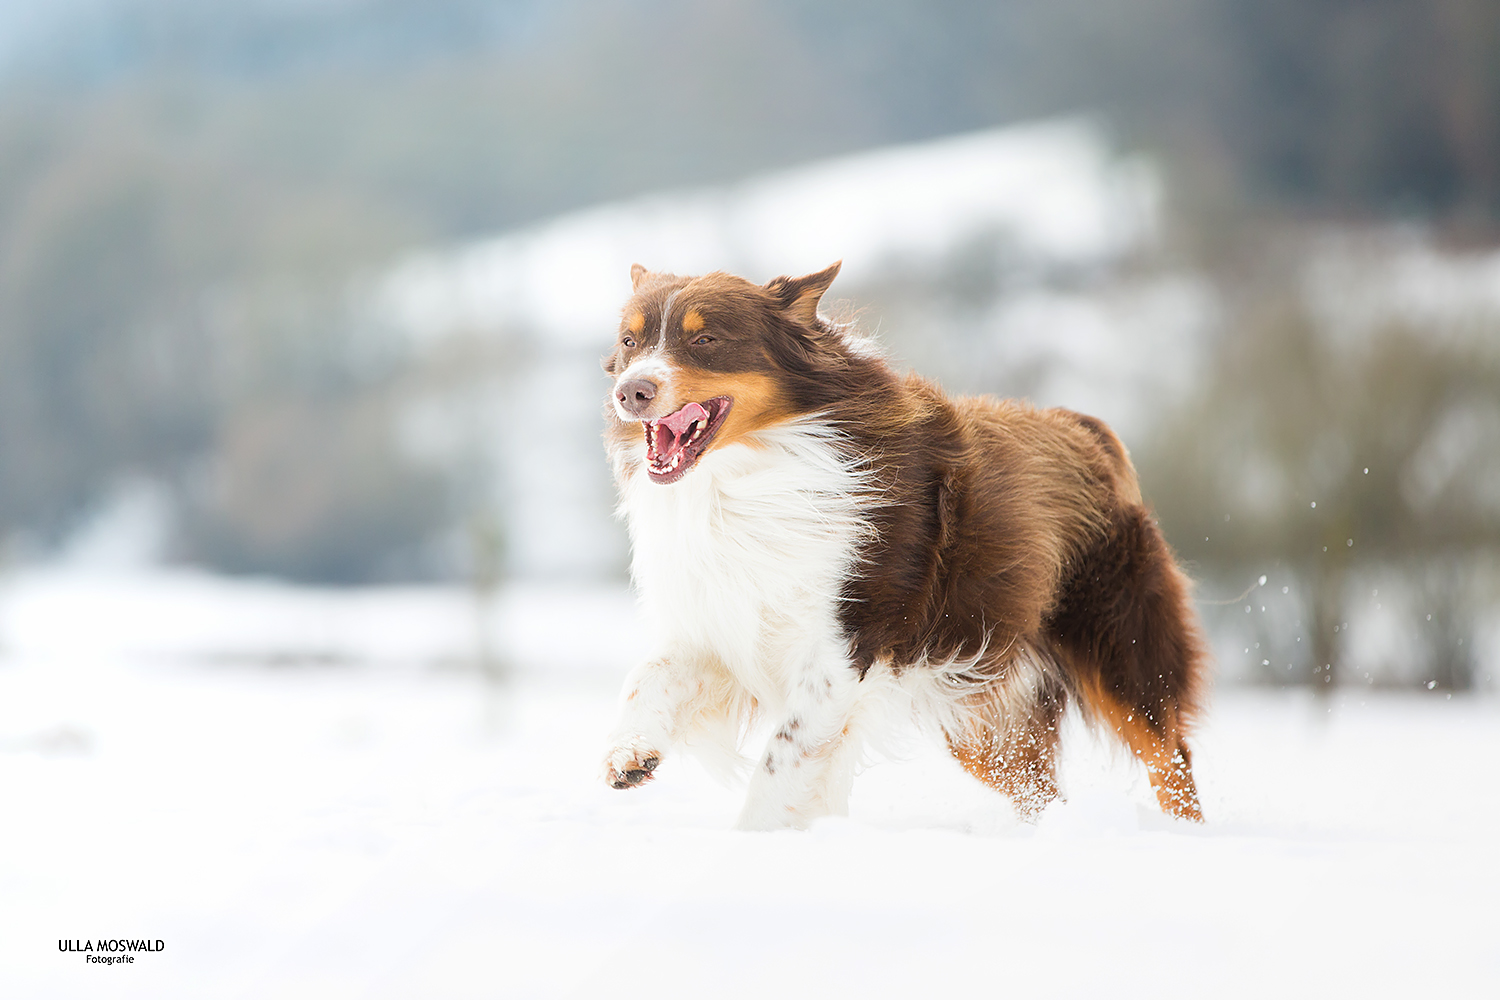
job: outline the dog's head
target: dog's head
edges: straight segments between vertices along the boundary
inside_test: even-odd
[[[839,272],[839,262],[824,270],[799,278],[779,277],[763,286],[720,272],[694,278],[651,272],[638,264],[632,268],[633,296],[625,303],[615,350],[602,364],[614,382],[610,409],[615,417],[609,437],[620,444],[645,442],[645,470],[653,483],[674,484],[711,450],[746,440],[758,431],[801,413],[797,377],[832,329],[817,316],[818,301]]]

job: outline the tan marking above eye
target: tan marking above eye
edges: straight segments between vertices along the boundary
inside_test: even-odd
[[[706,324],[703,317],[696,309],[690,309],[684,316],[682,323],[683,330],[688,333],[696,333],[702,330]]]
[[[627,329],[634,334],[640,334],[644,328],[645,318],[642,312],[637,311],[631,315],[627,324]]]

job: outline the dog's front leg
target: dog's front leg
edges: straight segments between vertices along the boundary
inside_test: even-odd
[[[705,688],[704,677],[681,656],[667,655],[654,658],[635,668],[628,676],[622,690],[619,721],[610,738],[610,748],[603,767],[605,780],[612,787],[621,789],[639,786],[650,779],[666,751],[680,736],[697,700],[701,699]]]
[[[763,830],[807,826],[813,818],[845,814],[857,748],[849,736],[858,687],[858,674],[843,656],[812,657],[795,674],[785,713],[757,766],[736,828],[744,830]]]

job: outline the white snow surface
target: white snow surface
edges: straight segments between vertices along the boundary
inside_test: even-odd
[[[1027,826],[935,746],[912,738],[857,779],[849,817],[818,822],[810,832],[732,833],[740,796],[682,757],[668,757],[651,786],[619,793],[597,778],[618,683],[645,645],[631,597],[620,588],[514,587],[495,597],[487,622],[506,680],[487,684],[471,666],[478,620],[473,596],[450,589],[326,591],[181,573],[90,575],[71,570],[14,575],[0,586],[0,997],[898,997],[946,995],[1058,997],[1479,996],[1493,990],[1500,964],[1493,900],[1500,894],[1500,699],[1354,692],[1323,699],[1242,689],[1219,689],[1196,739],[1195,764],[1209,822],[1197,828],[1157,814],[1143,772],[1072,724],[1063,772],[1068,797]],[[93,965],[59,941],[160,938],[165,949],[122,966]]]

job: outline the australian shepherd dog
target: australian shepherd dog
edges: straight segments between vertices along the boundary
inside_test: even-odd
[[[838,263],[819,273],[757,284],[723,273],[686,277],[635,268],[614,351],[602,364],[613,380],[605,438],[633,548],[632,575],[655,630],[655,654],[628,674],[603,771],[607,784],[624,790],[649,782],[673,747],[734,753],[747,732],[767,733],[738,823],[748,830],[799,826],[844,811],[863,744],[898,715],[911,714],[942,738],[961,765],[1032,818],[1056,796],[1060,722],[1070,702],[1099,730],[1117,737],[1145,766],[1161,808],[1173,816],[1202,820],[1186,738],[1204,691],[1208,659],[1185,578],[1145,504],[1125,448],[1107,425],[1086,415],[987,397],[950,398],[928,379],[898,374],[854,328],[819,316],[819,301],[839,270]]]

